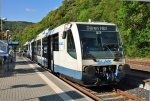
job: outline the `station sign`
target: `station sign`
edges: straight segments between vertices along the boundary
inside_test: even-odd
[[[9,46],[18,46],[19,44],[19,42],[17,41],[10,41],[9,44]]]

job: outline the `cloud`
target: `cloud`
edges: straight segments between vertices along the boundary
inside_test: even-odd
[[[36,12],[36,10],[31,8],[25,8],[25,11],[28,12]]]

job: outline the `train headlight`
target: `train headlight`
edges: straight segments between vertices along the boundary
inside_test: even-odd
[[[122,71],[123,67],[123,65],[119,65],[118,68],[119,71]]]
[[[96,70],[95,67],[91,66],[87,66],[86,68],[85,66],[85,73],[86,73],[90,76],[94,76],[96,74]]]

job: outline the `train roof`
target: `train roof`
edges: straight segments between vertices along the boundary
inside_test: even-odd
[[[29,42],[31,43],[35,41],[35,39],[33,39]]]
[[[71,24],[72,23],[67,23],[63,24],[51,30],[49,30],[48,36],[51,35],[55,34],[63,30],[65,30],[69,28]]]
[[[71,25],[76,24],[85,24],[98,25],[114,25],[115,27],[115,24],[106,22],[69,22],[71,23],[66,23],[59,26],[51,30],[49,30],[49,34],[48,32],[47,37],[48,35],[52,35],[57,33],[61,30],[65,30],[70,28]]]
[[[38,40],[48,36],[51,35],[55,34],[63,30],[66,30],[70,28],[72,26],[70,25],[77,24],[85,24],[98,25],[114,25],[116,24],[105,22],[68,22],[70,23],[66,23],[59,26],[51,30],[48,29],[48,28],[42,32],[38,35],[37,36],[35,39],[33,39],[30,41],[31,43],[35,41],[36,40]]]
[[[46,37],[49,31],[49,29],[47,29],[45,30],[38,35],[37,36],[35,39],[36,40],[38,40],[44,37]]]
[[[25,46],[29,44],[28,40],[23,46]]]
[[[103,25],[116,25],[114,23],[102,22],[72,22],[71,23],[81,24],[85,24],[98,25],[96,24]]]

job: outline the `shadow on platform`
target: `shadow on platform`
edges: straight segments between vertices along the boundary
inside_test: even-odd
[[[73,99],[66,98],[65,97],[65,101],[68,101],[73,100],[71,99],[75,100],[84,98],[84,96],[83,96],[77,92],[75,91],[68,91],[66,92],[65,92],[57,94],[48,95],[39,97],[32,98],[21,100],[24,101],[25,101],[37,99],[40,101],[64,101],[60,96],[62,96],[63,98],[64,94],[70,95],[69,96]]]
[[[25,88],[36,88],[46,86],[46,84],[41,84],[31,85],[25,84],[22,84],[18,85],[14,85],[9,88],[4,89],[0,89],[1,90],[6,90],[11,89],[24,87]]]
[[[25,65],[27,64],[30,63],[30,64],[34,64],[34,63],[32,63],[31,61],[18,61],[16,62],[16,65]],[[28,63],[27,63],[28,62]]]
[[[30,61],[16,61],[18,62],[13,62],[8,64],[7,62],[4,64],[2,70],[0,70],[0,78],[4,77],[8,77],[13,76],[17,74],[26,74],[35,73],[36,71],[28,65],[30,64],[34,64],[34,63]],[[45,70],[40,67],[36,67],[36,70],[37,68],[39,72],[44,72],[47,70]],[[23,57],[18,57],[20,58],[16,58],[21,60],[22,58]],[[15,67],[17,66],[21,66],[21,68]]]
[[[10,87],[13,88],[21,88],[19,87],[31,88],[42,87],[47,85],[45,84],[39,84],[33,85],[24,84],[20,85],[15,85]]]

